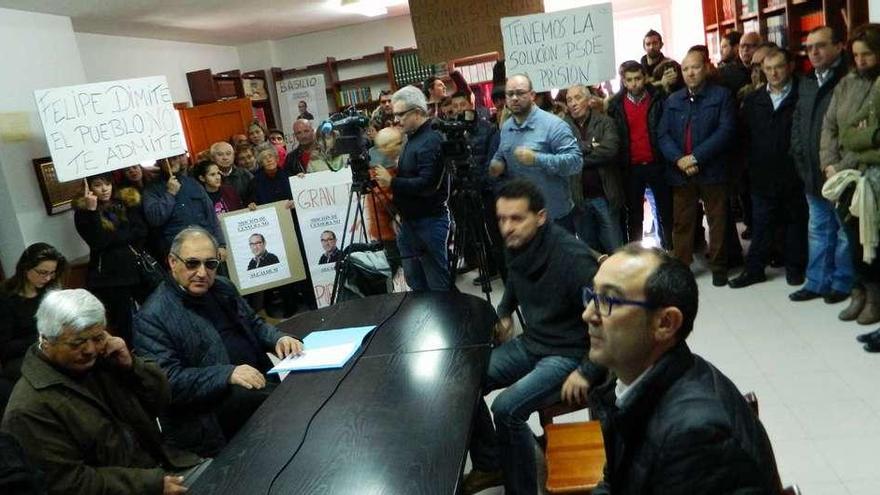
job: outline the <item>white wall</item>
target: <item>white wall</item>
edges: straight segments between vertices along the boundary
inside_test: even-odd
[[[11,274],[19,255],[27,245],[40,241],[47,242],[59,248],[70,260],[87,254],[87,248],[75,231],[71,213],[48,217],[45,212],[35,174],[31,163],[31,159],[49,155],[32,92],[38,89],[87,83],[70,19],[65,17],[0,9],[0,44],[3,48],[2,64],[4,77],[0,77],[0,119],[8,112],[26,112],[30,120],[30,135],[27,140],[10,142],[0,140],[0,259],[7,274]]]
[[[241,64],[236,47],[104,35],[85,33],[74,34],[88,82],[97,82],[160,75],[166,75],[174,102],[191,101],[186,75],[187,72],[208,68],[216,73],[240,68]]]

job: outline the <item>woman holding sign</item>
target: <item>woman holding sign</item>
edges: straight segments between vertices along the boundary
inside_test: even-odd
[[[140,207],[141,195],[135,188],[121,188],[115,194],[110,173],[90,177],[84,180],[83,196],[74,201],[74,220],[77,231],[90,248],[90,255],[86,286],[107,308],[108,326],[113,334],[123,338],[130,346],[132,315],[134,310],[133,299],[144,300],[146,295],[140,291],[141,279],[134,250],[143,250],[148,230]]]

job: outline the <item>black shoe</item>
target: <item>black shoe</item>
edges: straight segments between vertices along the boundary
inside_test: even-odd
[[[850,295],[849,293],[840,292],[832,290],[831,292],[827,294],[823,297],[824,301],[828,304],[835,304],[843,301],[847,299]]]
[[[745,271],[737,277],[731,280],[728,285],[732,288],[741,288],[767,281],[765,273]]]
[[[807,301],[823,297],[821,294],[805,289],[801,289],[792,293],[788,296],[791,301],[799,302],[802,301]]]
[[[799,286],[805,284],[805,275],[801,272],[797,272],[795,273],[786,273],[786,280],[789,286]]]
[[[863,349],[867,352],[871,353],[875,353],[880,352],[880,339],[874,339],[864,344]]]
[[[873,331],[862,334],[856,337],[857,342],[866,343],[880,339],[880,329],[878,329]]]
[[[718,287],[725,286],[728,282],[728,276],[726,272],[721,271],[717,272],[713,272],[712,277],[712,282],[713,286]]]

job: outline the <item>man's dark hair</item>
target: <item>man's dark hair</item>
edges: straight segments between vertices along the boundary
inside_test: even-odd
[[[514,77],[521,77],[525,79],[528,83],[528,87],[529,91],[533,91],[533,85],[531,80],[529,76],[523,73],[518,73],[512,75],[508,77],[508,81],[509,80]]]
[[[722,35],[722,39],[727,41],[732,46],[740,45],[739,44],[743,34],[735,30],[731,30]]]
[[[261,242],[264,244],[265,244],[265,239],[263,235],[259,233],[255,233],[250,236],[249,235],[249,239],[255,237],[259,237]]]
[[[326,230],[322,232],[321,235],[329,233],[332,237],[333,240],[336,240],[336,233],[330,230]]]
[[[430,92],[434,85],[436,81],[440,80],[440,78],[435,76],[430,76],[423,82],[423,92],[426,97],[430,97]]]
[[[284,133],[280,130],[276,128],[271,128],[273,129],[269,129],[267,136],[268,137],[274,135],[278,135],[282,137],[283,138],[284,137]]]
[[[491,93],[491,97],[493,102],[506,99],[504,84],[494,86]]]
[[[647,32],[643,38],[643,40],[648,38],[651,37],[656,37],[660,40],[661,44],[663,40],[661,34],[655,30],[652,29]]]
[[[216,163],[210,160],[202,160],[193,167],[192,176],[201,182],[200,177],[206,175],[208,170],[212,166],[216,166]]]
[[[680,310],[683,316],[681,327],[678,331],[679,342],[685,340],[692,331],[698,308],[699,291],[694,277],[688,266],[661,249],[645,247],[636,242],[625,245],[615,252],[634,257],[650,255],[659,260],[659,264],[647,278],[644,289],[646,301],[660,307],[674,307]]]
[[[689,48],[686,55],[690,55],[693,53],[698,53],[702,55],[704,63],[708,63],[710,60],[709,50],[707,46],[702,44],[693,45],[693,46]]]
[[[545,199],[539,188],[533,183],[524,179],[515,179],[506,183],[497,194],[497,198],[512,199],[527,199],[529,211],[537,213],[545,208]]]
[[[644,66],[640,63],[633,60],[629,60],[622,63],[619,67],[618,73],[622,80],[625,73],[636,72],[640,72],[644,75],[647,75]]]
[[[784,57],[786,63],[791,63],[794,59],[792,53],[788,50],[780,48],[770,48],[765,55],[764,60],[765,62],[768,58],[773,57],[780,55]]]
[[[379,96],[391,96],[393,93],[393,91],[389,89],[384,89],[380,91]]]
[[[831,25],[824,26],[819,26],[811,29],[807,34],[807,36],[825,30],[830,30],[831,34],[831,39],[832,43],[842,43],[845,41],[844,34],[841,29],[835,26]]]

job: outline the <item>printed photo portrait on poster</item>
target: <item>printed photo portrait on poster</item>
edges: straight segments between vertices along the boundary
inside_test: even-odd
[[[262,206],[253,211],[241,210],[220,215],[221,225],[226,236],[229,259],[230,278],[243,295],[305,279],[305,271],[302,257],[298,245],[291,215],[282,201]]]

